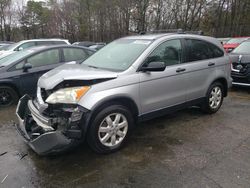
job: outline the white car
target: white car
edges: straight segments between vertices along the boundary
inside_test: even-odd
[[[70,45],[69,41],[68,40],[60,39],[34,39],[30,40],[25,40],[15,43],[14,44],[3,47],[0,50],[0,59],[8,55],[24,49],[36,46],[46,45],[44,46],[51,45],[55,45],[66,44]]]

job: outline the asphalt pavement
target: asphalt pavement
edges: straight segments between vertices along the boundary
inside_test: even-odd
[[[18,187],[22,188],[39,187],[122,187],[165,187],[230,188],[250,188],[250,89],[245,88],[241,89],[237,88],[230,92],[219,112],[213,115],[202,114],[198,108],[191,108],[169,115],[146,122],[137,126],[133,134],[125,148],[118,152],[108,155],[99,155],[92,152],[85,143],[71,151],[61,155],[46,157],[41,157],[36,154],[28,147],[17,133],[13,125],[13,121],[16,121],[15,112],[15,106],[3,109],[0,109],[0,188]]]

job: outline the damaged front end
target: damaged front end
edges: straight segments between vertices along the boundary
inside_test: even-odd
[[[40,104],[37,98],[33,100],[27,95],[24,95],[20,100],[18,104],[16,112],[19,122],[16,126],[17,130],[23,137],[33,150],[40,155],[44,155],[64,151],[79,143],[83,140],[84,135],[82,127],[85,123],[84,120],[84,116],[86,116],[88,111],[82,107],[81,107],[76,104],[68,104],[70,105],[62,104]]]

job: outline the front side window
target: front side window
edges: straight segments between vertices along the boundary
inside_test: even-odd
[[[213,52],[209,46],[210,45],[206,42],[201,40],[191,39],[186,39],[187,55],[187,62],[191,62],[196,61],[209,59],[214,57]]]
[[[82,63],[82,65],[92,66],[93,67],[102,69],[106,69],[114,71],[123,71],[129,68],[135,61],[144,51],[147,47],[151,44],[152,40],[136,39],[119,39],[109,44],[98,51]]]
[[[153,62],[163,62],[167,65],[165,66],[169,66],[181,63],[182,59],[182,48],[181,41],[178,39],[173,39],[175,40],[170,40],[165,42],[161,44],[148,56],[144,65],[145,66],[150,63]]]
[[[63,48],[64,57],[64,61],[67,62],[74,61],[85,60],[88,56],[86,52],[84,50],[75,48]]]
[[[29,63],[33,66],[31,67],[36,67],[49,65],[56,64],[60,62],[59,50],[55,49],[51,50],[50,50],[43,52],[42,52],[31,57],[27,59],[27,63]]]

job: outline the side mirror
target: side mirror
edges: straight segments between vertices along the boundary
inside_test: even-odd
[[[165,63],[163,62],[150,62],[147,66],[143,67],[145,66],[141,67],[141,68],[140,70],[144,72],[149,71],[153,72],[157,72],[164,71],[166,67]]]
[[[22,51],[23,49],[23,47],[19,47],[18,50],[18,51]]]
[[[23,68],[23,72],[28,72],[28,70],[32,68],[32,65],[29,63],[25,63],[27,64],[24,64]]]

